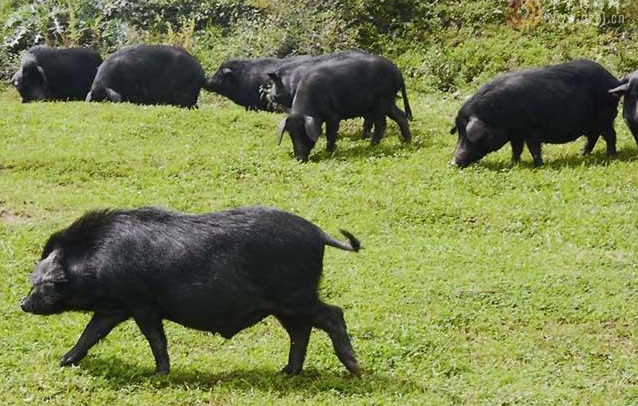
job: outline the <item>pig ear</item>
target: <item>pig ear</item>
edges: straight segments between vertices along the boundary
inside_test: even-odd
[[[221,69],[221,71],[224,76],[231,75],[233,73],[232,69],[228,68],[225,68]]]
[[[91,102],[92,98],[92,93],[90,90],[87,95],[85,99],[85,102]]]
[[[19,69],[12,77],[10,81],[13,86],[17,87],[19,83],[19,79],[21,74],[21,69]]]
[[[317,125],[316,121],[313,117],[309,116],[305,116],[304,118],[305,122],[305,129],[308,136],[313,142],[316,142],[320,135],[321,131],[320,127]]]
[[[37,70],[40,75],[45,86],[47,85],[48,81],[47,82],[47,77],[42,67],[38,65],[37,68]]]
[[[113,102],[118,103],[122,102],[122,96],[118,93],[113,90],[114,89],[106,88],[106,94],[108,99]]]
[[[281,79],[279,74],[277,73],[279,72],[271,72],[267,73],[268,76],[272,81],[277,83],[281,83]]]
[[[32,274],[30,280],[32,284],[51,283],[62,283],[68,281],[66,273],[63,266],[61,255],[59,250],[54,250],[45,258],[40,261],[36,267],[36,269]]]
[[[627,82],[615,88],[608,91],[608,93],[612,94],[618,97],[625,95],[628,91],[630,87],[630,85],[628,81]]]
[[[281,144],[285,131],[287,130],[288,118],[287,118],[283,120],[282,120],[279,127],[279,132],[278,141],[277,145],[279,146]]]
[[[486,136],[489,131],[488,126],[484,122],[479,119],[475,117],[471,117],[466,127],[466,135],[469,141],[475,143],[485,136]]]

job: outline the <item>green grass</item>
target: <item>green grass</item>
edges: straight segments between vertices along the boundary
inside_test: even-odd
[[[622,121],[618,119],[620,157],[608,161],[602,140],[591,157],[577,156],[583,141],[545,148],[546,168],[533,169],[527,152],[521,165],[509,167],[509,147],[462,171],[447,166],[457,139],[446,133],[462,100],[435,94],[411,94],[416,120],[412,123],[415,142],[403,147],[394,123],[377,149],[359,139],[361,120],[343,124],[336,154],[328,156],[323,139],[307,165],[294,162],[289,138],[277,149],[276,130],[283,115],[249,112],[207,94],[199,111],[127,105],[71,103],[19,104],[14,92],[6,90],[0,94],[0,389],[2,404],[117,405],[275,404],[520,405],[638,405],[638,216],[638,167],[636,146]],[[271,318],[229,340],[166,323],[173,371],[166,377],[154,377],[151,349],[131,321],[119,327],[76,368],[58,368],[58,360],[74,343],[90,316],[81,313],[42,317],[22,313],[17,303],[28,292],[28,277],[47,237],[90,208],[156,205],[197,213],[253,204],[276,206],[300,214],[334,235],[341,226],[356,233],[366,248],[358,255],[327,249],[321,294],[327,302],[342,306],[364,375],[351,378],[336,358],[326,335],[314,330],[303,375],[291,379],[277,373],[287,360],[288,340],[284,330]]]

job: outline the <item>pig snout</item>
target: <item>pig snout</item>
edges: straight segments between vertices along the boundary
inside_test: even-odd
[[[25,312],[30,313],[32,312],[32,306],[29,299],[29,296],[25,297],[20,301],[20,306],[21,310]]]

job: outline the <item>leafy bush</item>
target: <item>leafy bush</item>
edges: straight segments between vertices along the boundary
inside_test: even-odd
[[[9,16],[4,25],[5,34],[3,43],[4,47],[16,52],[37,44],[59,45],[63,46],[80,45],[88,45],[112,48],[120,46],[126,42],[127,33],[131,30],[125,23],[116,18],[110,18],[109,9],[103,0],[45,0],[41,2],[22,4]]]
[[[420,87],[451,91],[481,82],[502,71],[584,57],[597,59],[619,74],[638,69],[638,36],[634,28],[638,17],[638,3],[619,0],[542,0],[544,18],[536,28],[518,30],[508,25],[505,0],[478,0],[467,2],[452,0],[425,1],[417,0],[216,0],[44,0],[37,2],[22,0],[5,0],[0,7],[0,15],[5,21],[0,33],[4,37],[0,75],[20,51],[38,43],[57,45],[88,45],[109,53],[125,44],[147,42],[180,45],[197,55],[207,69],[212,69],[225,58],[243,56],[284,56],[292,54],[320,54],[350,48],[359,48],[390,57],[398,62],[408,76],[420,80]]]
[[[102,0],[107,4],[111,14],[119,19],[124,20],[142,30],[166,33],[170,28],[181,26],[185,21],[194,23],[196,29],[201,29],[211,25],[229,27],[234,21],[255,13],[256,7],[251,6],[247,1],[239,0],[148,0],[144,1],[132,0]]]

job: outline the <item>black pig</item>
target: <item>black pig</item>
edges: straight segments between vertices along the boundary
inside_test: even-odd
[[[102,60],[100,55],[95,50],[84,48],[56,48],[45,46],[37,46],[29,49],[23,56],[19,70],[15,73],[11,80],[21,96],[23,103],[34,101],[53,101],[84,100],[90,88]]]
[[[341,61],[347,59],[372,57],[371,55],[359,50],[349,50],[330,54],[310,57],[299,61],[295,60],[282,66],[275,71],[267,73],[271,81],[268,91],[267,97],[270,102],[280,105],[286,108],[292,107],[293,100],[299,83],[306,74],[320,63]]]
[[[604,137],[609,155],[616,154],[616,134],[614,125],[619,99],[608,93],[610,89],[619,85],[619,81],[601,65],[589,60],[577,60],[561,64],[542,68],[528,69],[501,75],[479,89],[461,108],[456,118],[456,124],[451,133],[458,131],[458,141],[451,164],[461,167],[465,167],[510,142],[512,147],[512,161],[518,163],[525,143],[533,158],[535,166],[542,166],[541,143],[561,144],[573,141],[585,134],[588,139],[582,151],[585,155],[592,151],[600,135]]]
[[[209,83],[206,79],[204,71],[198,61],[182,48],[162,45],[136,45],[122,48],[107,58],[100,67],[86,99],[87,102],[96,101],[128,102],[145,105],[171,105],[189,108],[195,108],[201,88],[210,89]]]
[[[282,371],[293,376],[302,370],[311,329],[316,327],[327,332],[332,340],[336,354],[349,371],[358,375],[359,369],[349,338],[341,308],[323,303],[316,294],[321,276],[325,245],[356,252],[360,249],[359,240],[342,230],[349,242],[340,242],[303,218],[275,209],[260,207],[247,207],[228,211],[199,215],[188,215],[155,208],[144,208],[133,210],[109,210],[89,212],[66,229],[53,234],[45,245],[41,259],[31,277],[32,290],[20,305],[25,312],[46,315],[70,311],[88,311],[94,314],[77,343],[60,361],[63,366],[77,363],[86,356],[87,351],[121,322],[132,317],[150,344],[156,363],[156,374],[169,373],[169,360],[162,320],[167,319],[191,328],[218,333],[227,339],[273,314],[290,335],[289,362]]]
[[[304,75],[298,85],[289,116],[280,123],[278,144],[286,131],[290,134],[296,159],[303,162],[307,161],[310,153],[321,133],[323,124],[326,123],[327,151],[332,152],[336,147],[336,137],[341,120],[359,117],[365,117],[364,134],[368,132],[373,123],[375,128],[372,140],[373,145],[378,144],[386,131],[386,115],[399,124],[404,142],[410,142],[411,136],[408,120],[412,115],[402,74],[396,65],[386,58],[375,56],[369,56],[364,58],[349,58],[321,63]],[[405,113],[397,107],[395,99],[399,90],[403,97]]]
[[[265,90],[271,82],[268,73],[276,70],[285,65],[301,63],[312,58],[308,56],[296,56],[283,59],[273,58],[249,58],[231,59],[224,62],[209,80],[211,91],[215,92],[230,99],[235,103],[249,110],[275,111],[275,107],[267,98]]]
[[[638,70],[632,74],[621,79],[620,86],[610,90],[609,92],[617,96],[624,96],[624,102],[623,115],[626,122],[631,131],[636,142],[638,145]]]

